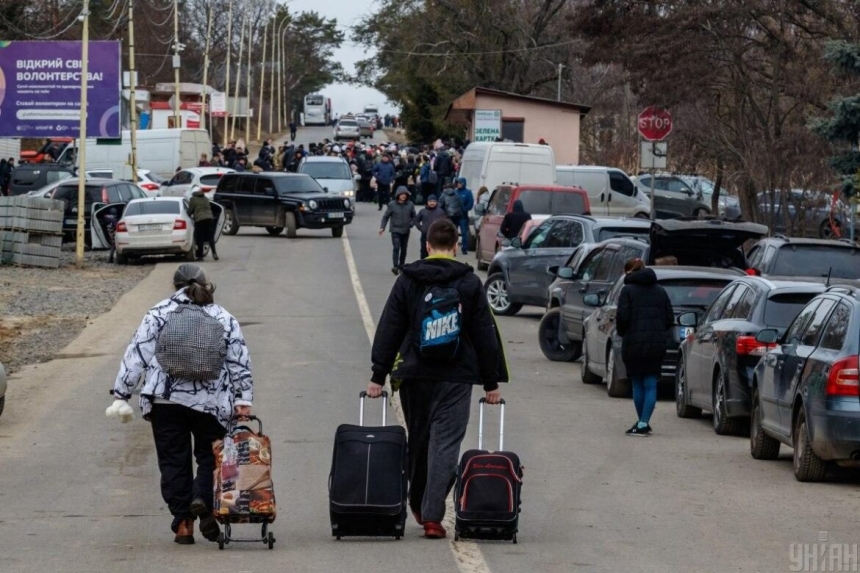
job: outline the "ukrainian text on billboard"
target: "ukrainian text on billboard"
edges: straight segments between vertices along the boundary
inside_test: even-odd
[[[81,41],[0,41],[0,137],[52,137],[56,136],[79,137],[81,82]],[[89,43],[87,137],[105,137],[116,138],[121,136],[120,109],[120,43],[116,41],[93,41]]]

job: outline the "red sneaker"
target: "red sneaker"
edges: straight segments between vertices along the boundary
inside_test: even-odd
[[[418,525],[424,526],[424,522],[421,517],[420,513],[414,510],[411,510],[413,516]]]
[[[445,538],[447,534],[446,530],[440,523],[436,522],[424,522],[425,538],[432,539],[438,539]]]

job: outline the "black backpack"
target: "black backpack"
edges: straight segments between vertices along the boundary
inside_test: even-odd
[[[463,215],[463,205],[462,200],[456,192],[452,194],[443,193],[443,202],[445,213],[449,218],[459,217]]]
[[[426,288],[418,307],[418,317],[416,337],[416,347],[421,358],[449,362],[456,358],[459,349],[462,326],[462,306],[458,289],[460,279],[449,284],[431,285]]]

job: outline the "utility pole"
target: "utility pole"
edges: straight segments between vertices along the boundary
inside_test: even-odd
[[[279,25],[277,31],[273,25],[272,45],[271,54],[272,69],[270,86],[269,103],[269,125],[268,129],[269,133],[273,133],[274,123],[274,112],[275,88],[275,82],[277,74],[277,67],[275,55],[278,44],[277,39],[281,31],[281,28],[286,21],[286,17]]]
[[[230,136],[231,140],[235,138],[236,118],[238,111],[238,100],[240,91],[241,75],[241,69],[244,45],[245,23],[248,19],[247,13],[246,11],[241,25],[240,44],[239,54],[237,64],[237,74],[233,106],[233,115],[231,123]]]
[[[81,15],[83,19],[81,61],[81,85],[79,139],[81,143],[79,152],[78,173],[78,182],[76,244],[76,263],[79,268],[83,267],[84,261],[84,251],[85,241],[84,236],[85,228],[85,188],[86,154],[88,91],[88,61],[89,23],[90,7],[89,0],[84,0]]]
[[[230,0],[229,4],[228,13],[227,51],[226,64],[225,100],[226,100],[229,95],[230,89],[230,61],[232,49],[232,24],[233,0]],[[222,145],[227,143],[230,138],[228,136],[228,132],[229,110],[225,110],[223,131],[222,138],[223,138]],[[225,107],[230,107],[226,106],[227,101],[225,101]]]
[[[282,92],[284,80],[285,39],[285,35],[289,28],[286,27],[280,39],[279,68],[279,74],[280,78],[278,84],[278,107],[279,111],[278,116],[278,133],[283,133],[283,128],[282,121],[284,117],[284,105]]]
[[[245,130],[246,148],[251,139],[251,126],[250,124],[252,107],[251,109],[252,77],[252,54],[253,38],[252,21],[250,17],[248,20],[248,56],[247,67],[246,90],[247,108],[245,120]]]
[[[559,62],[558,67],[558,76],[557,97],[557,101],[561,102],[561,91],[562,75],[562,71],[565,66]]]
[[[135,51],[133,10],[134,0],[129,0],[129,80],[130,96],[129,100],[130,106],[130,129],[131,151],[129,161],[131,166],[132,176],[132,181],[137,182],[137,134],[138,122],[136,104],[136,90],[137,82],[135,60]]]
[[[257,116],[257,126],[256,139],[259,143],[261,140],[262,114],[263,99],[265,82],[265,58],[267,46],[268,20],[264,28],[264,33],[263,55],[261,69],[260,95],[258,104],[259,110]]]
[[[180,107],[181,107],[180,95],[179,76],[181,44],[179,42],[179,35],[178,0],[174,0],[174,54],[173,58],[174,78],[174,128],[182,128]]]
[[[208,79],[209,58],[211,42],[211,36],[213,21],[213,9],[211,1],[209,7],[207,27],[206,43],[204,55],[203,88],[203,93],[201,115],[201,127],[207,130],[207,121],[206,119],[207,111]],[[209,122],[209,133],[211,142],[211,122]]]

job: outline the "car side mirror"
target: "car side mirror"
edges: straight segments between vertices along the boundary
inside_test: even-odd
[[[323,187],[323,191],[327,193],[329,192],[329,191],[328,187]]]
[[[516,237],[511,240],[510,241],[510,246],[514,248],[522,248],[522,240],[518,237]]]
[[[562,267],[558,269],[556,274],[559,278],[566,279],[575,279],[575,274],[573,269],[569,267]]]
[[[602,306],[601,299],[600,295],[595,293],[585,295],[583,299],[584,305],[591,307],[598,307]]]
[[[775,344],[780,340],[779,332],[775,329],[764,329],[759,331],[755,338],[756,341],[765,344]]]
[[[688,327],[693,327],[697,326],[699,317],[697,313],[693,312],[688,312],[680,315],[677,320],[678,325]]]

